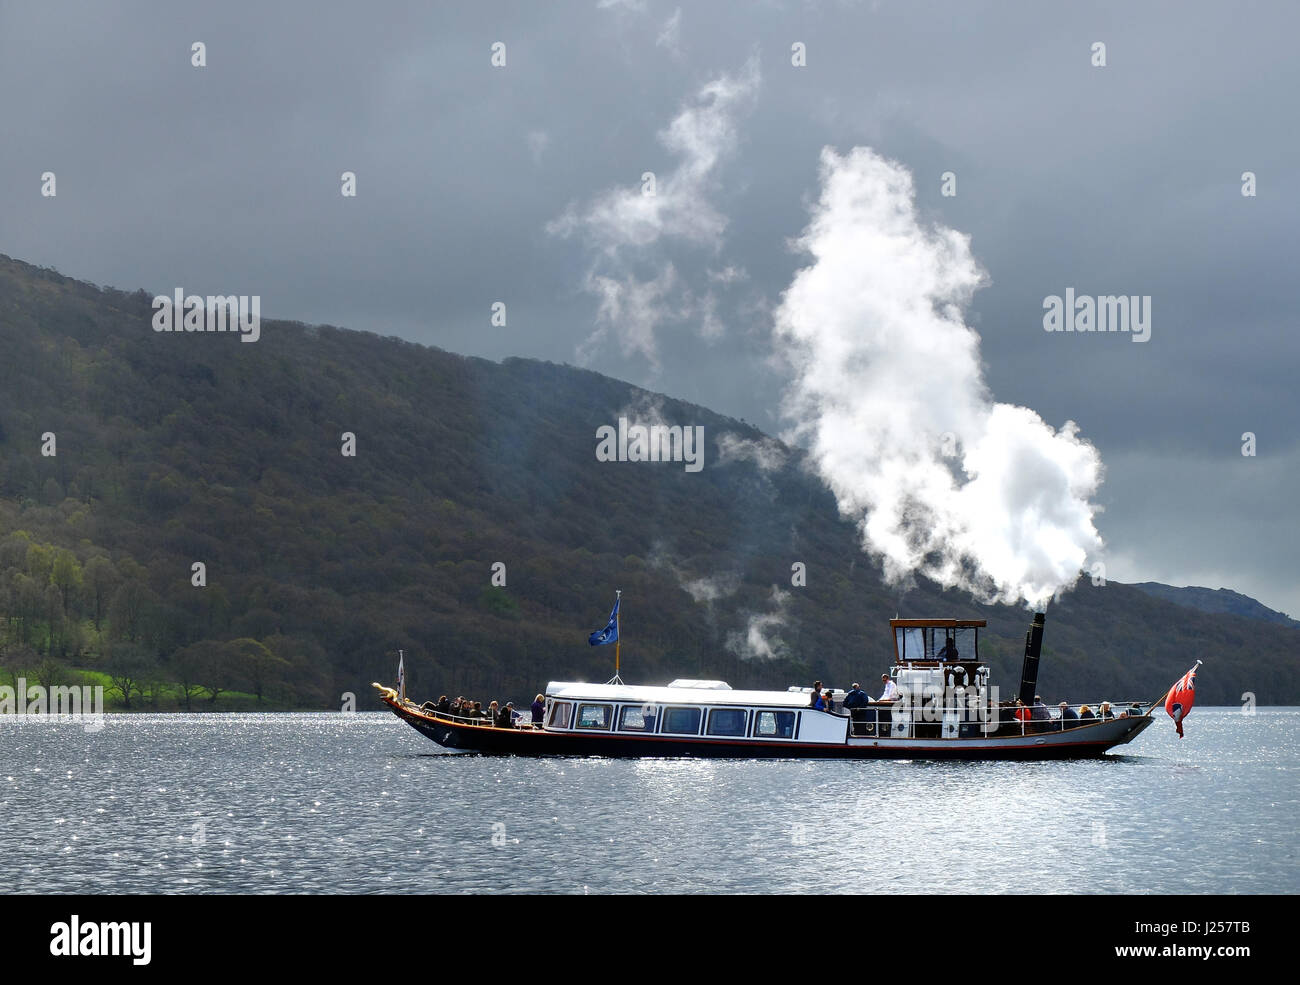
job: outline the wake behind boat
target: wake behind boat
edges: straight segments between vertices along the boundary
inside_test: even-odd
[[[1050,711],[1035,695],[1045,616],[1039,613],[1028,632],[1020,688],[1014,700],[1002,701],[979,657],[979,632],[986,624],[984,620],[891,619],[895,648],[894,667],[885,677],[881,699],[871,700],[859,689],[734,690],[721,681],[675,681],[665,686],[628,686],[616,675],[609,683],[551,682],[544,692],[539,721],[521,724],[507,715],[488,719],[428,703],[417,705],[406,698],[400,672],[398,690],[375,684],[385,705],[416,730],[446,748],[489,754],[622,757],[1036,759],[1093,757],[1132,740],[1152,723],[1151,712],[1160,702],[1062,704]],[[618,602],[607,628],[591,635],[593,645],[618,641]]]

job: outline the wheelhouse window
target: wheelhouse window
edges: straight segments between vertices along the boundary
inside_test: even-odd
[[[700,708],[670,707],[663,709],[663,723],[660,732],[678,734],[698,734],[702,716]]]
[[[619,731],[654,732],[657,715],[657,708],[653,705],[642,705],[640,706],[625,706],[620,710]]]
[[[552,705],[548,724],[550,727],[568,729],[570,721],[571,704],[567,702],[557,702]]]
[[[950,632],[958,652],[958,659],[969,661],[979,660],[978,649],[978,629],[974,627],[959,627]],[[944,643],[940,640],[941,649]]]
[[[756,712],[754,735],[759,737],[772,738],[792,738],[794,733],[796,712],[790,711],[774,711],[766,710]]]
[[[978,661],[978,628],[971,626],[945,627],[936,626],[932,627],[896,627],[896,645],[899,659],[905,662],[912,661],[922,662],[951,660]]]
[[[899,658],[904,661],[923,661],[933,659],[933,650],[926,647],[926,630],[920,627],[900,628],[896,629]]]
[[[717,736],[745,736],[747,721],[747,712],[743,709],[722,708],[710,710],[708,718],[707,734]]]
[[[607,730],[611,727],[612,715],[612,706],[604,704],[579,704],[576,727],[582,729],[598,729]]]

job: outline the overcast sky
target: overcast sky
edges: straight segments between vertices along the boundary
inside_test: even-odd
[[[0,3],[0,252],[119,289],[261,294],[263,315],[376,331],[489,358],[519,355],[577,364],[730,414],[779,435],[786,372],[774,357],[773,312],[806,258],[792,249],[818,196],[820,150],[865,145],[912,171],[924,219],[965,232],[987,279],[965,314],[981,337],[986,382],[996,400],[1030,406],[1054,427],[1074,419],[1106,465],[1099,520],[1109,578],[1235,588],[1300,617],[1300,542],[1293,506],[1300,483],[1300,396],[1293,291],[1296,277],[1300,9],[1293,4],[1105,4],[854,2],[681,3],[639,0],[572,3]],[[1081,295],[1151,295],[1151,337],[1044,332],[1043,299],[1072,287]],[[357,196],[340,195],[342,171],[356,172]],[[40,195],[44,171],[57,174],[57,197]],[[489,323],[495,301],[507,304],[507,325]],[[642,196],[643,173],[655,174],[657,198]],[[192,66],[192,43],[206,45],[206,67]],[[1242,196],[1244,171],[1256,174],[1257,195]],[[1241,455],[1245,431],[1256,434],[1257,455]],[[941,194],[941,175],[956,175],[956,195]],[[805,45],[806,65],[792,65],[793,44]],[[494,42],[504,43],[504,66],[492,65]]]

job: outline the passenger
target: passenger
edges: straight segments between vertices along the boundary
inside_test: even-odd
[[[534,727],[540,727],[544,724],[545,696],[539,693],[534,700],[531,706],[532,723]]]
[[[811,697],[810,706],[814,709],[819,710],[823,710],[824,706],[824,702],[821,694],[822,688],[822,681],[815,681]]]
[[[453,717],[461,715],[461,699],[458,697],[450,702],[449,713]]]
[[[860,687],[859,683],[854,682],[843,700],[842,707],[844,711],[848,713],[853,723],[851,727],[855,735],[866,735],[867,712],[865,710],[870,703],[870,698]]]
[[[944,647],[936,654],[936,659],[943,661],[948,661],[957,660],[959,655],[956,647],[954,637],[948,636]]]
[[[884,682],[882,694],[877,702],[892,702],[898,700],[899,694],[895,680],[891,679],[888,673],[883,673],[880,678]]]
[[[486,715],[480,701],[474,701],[471,706],[470,717],[477,721],[481,721]]]
[[[1109,701],[1103,701],[1100,706],[1099,713],[1099,718],[1104,721],[1113,719],[1116,717],[1113,712]]]
[[[834,713],[834,706],[833,689],[829,688],[823,692],[823,710],[829,713]]]
[[[494,714],[494,725],[499,728],[513,728],[513,707],[511,702],[507,702],[507,704]],[[497,704],[493,701],[493,705]]]
[[[1031,713],[1031,720],[1036,723],[1041,723],[1034,726],[1032,731],[1037,732],[1046,731],[1049,727],[1046,723],[1050,722],[1051,718],[1049,710],[1043,701],[1040,695],[1035,695],[1033,704],[1030,709]]]
[[[1014,719],[1020,722],[1027,722],[1031,720],[1032,714],[1032,709],[1022,704],[1018,696],[1014,702]]]
[[[1096,720],[1096,717],[1089,706],[1085,704],[1080,707],[1079,718],[1081,721]]]
[[[1072,710],[1066,701],[1062,701],[1059,706],[1060,708],[1060,718],[1063,728],[1071,727],[1066,723],[1077,721],[1080,716]]]
[[[450,708],[450,702],[447,695],[443,694],[439,699],[436,707],[438,713],[445,714],[449,712]]]
[[[860,685],[855,681],[843,700],[842,707],[847,710],[864,707],[868,704],[870,699],[867,694],[860,689]]]

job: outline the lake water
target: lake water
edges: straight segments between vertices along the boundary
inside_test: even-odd
[[[110,715],[97,733],[75,722],[0,717],[0,888],[22,893],[843,892],[1295,893],[1300,890],[1296,819],[1300,814],[1300,708],[1261,708],[1251,717],[1236,708],[1197,708],[1179,741],[1166,715],[1118,755],[1099,761],[1028,764],[840,761],[653,761],[489,758],[444,752],[389,714]]]

